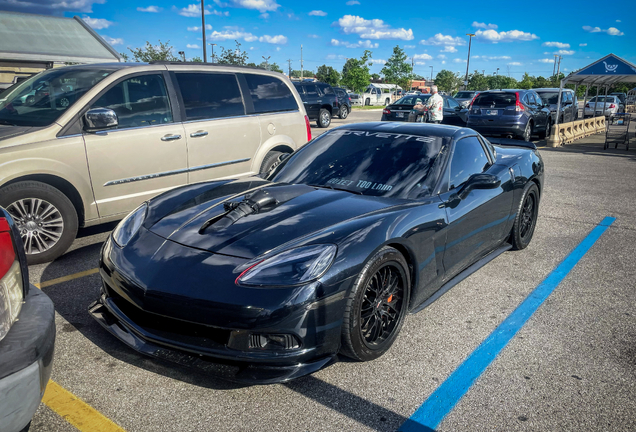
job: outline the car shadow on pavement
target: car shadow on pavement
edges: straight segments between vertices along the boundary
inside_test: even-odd
[[[79,229],[76,238],[82,238],[111,231],[118,225],[120,221],[116,221],[112,222],[106,223]]]
[[[636,162],[636,153],[633,149],[636,148],[636,142],[631,143],[632,148],[627,151],[624,145],[620,145],[616,150],[613,145],[609,148],[605,150],[603,148],[604,142],[597,142],[595,143],[578,143],[557,147],[547,147],[541,148],[541,151],[555,152],[560,153],[580,153],[598,156],[619,157],[626,158]]]

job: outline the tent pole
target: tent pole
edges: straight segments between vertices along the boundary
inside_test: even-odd
[[[597,83],[596,88],[596,93],[594,107],[594,111],[592,115],[592,117],[595,117],[596,115],[596,110],[598,102],[599,96],[598,87],[599,87]]]
[[[556,112],[556,117],[554,126],[551,131],[550,135],[547,139],[548,146],[552,147],[556,147],[560,145],[559,138],[560,134],[558,132],[559,118],[559,114],[562,97],[562,91],[564,83],[564,80],[561,80],[560,83],[559,93]]]
[[[562,98],[562,92],[563,86],[564,84],[562,79],[560,82],[560,86],[559,91],[558,100],[556,112],[555,127],[558,126],[559,123],[559,119],[560,109]]]
[[[583,112],[583,118],[585,118],[585,107],[587,102],[588,92],[590,85],[588,84],[587,83],[584,97]]]
[[[576,111],[575,115],[574,115],[572,120],[575,121],[577,118],[578,120],[578,100],[576,96],[578,87],[578,83],[575,83],[574,94],[573,100],[572,102],[574,105],[574,100],[577,100]]]

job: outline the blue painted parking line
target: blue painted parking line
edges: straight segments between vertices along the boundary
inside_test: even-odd
[[[467,358],[429,397],[400,428],[400,432],[428,432],[433,431],[466,393],[475,381],[547,298],[616,219],[612,217],[605,217],[591,232],[529,295]]]

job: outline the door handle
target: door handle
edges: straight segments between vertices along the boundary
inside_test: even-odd
[[[170,141],[177,140],[181,139],[181,135],[175,134],[177,135],[166,135],[161,138],[162,141]]]
[[[192,134],[191,132],[190,137],[201,137],[209,135],[207,131],[198,131],[193,133]]]

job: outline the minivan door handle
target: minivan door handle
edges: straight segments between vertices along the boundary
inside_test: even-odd
[[[198,131],[193,133],[192,134],[191,132],[190,137],[201,137],[209,135],[207,131]]]
[[[166,135],[161,138],[162,141],[170,141],[177,140],[181,139],[181,135],[175,134],[177,135]]]

